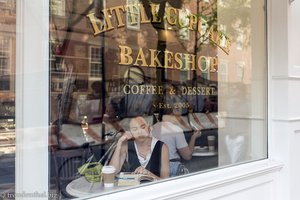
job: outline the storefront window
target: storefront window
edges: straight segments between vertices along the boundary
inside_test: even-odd
[[[50,24],[50,108],[50,189],[67,198],[101,194],[150,182],[154,183],[170,177],[178,177],[207,170],[267,158],[267,125],[266,104],[267,86],[265,1],[240,1],[228,0],[224,1],[182,0],[167,1],[153,0],[92,1],[74,0],[58,1],[50,0],[51,11]],[[259,14],[260,21],[255,20]],[[114,176],[109,175],[113,170]]]
[[[0,192],[1,196],[5,194],[13,193],[15,189],[15,70],[16,50],[15,46],[16,42],[16,4],[14,0],[7,0],[3,1],[0,1],[0,67]]]

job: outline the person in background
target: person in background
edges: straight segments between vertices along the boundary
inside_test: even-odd
[[[185,160],[191,160],[193,151],[194,149],[196,139],[200,137],[201,135],[201,131],[199,130],[194,131],[188,144],[186,140],[182,129],[182,128],[170,122],[169,122],[163,121],[165,122],[159,122],[153,125],[152,128],[153,137],[154,137],[162,141],[166,144],[167,144],[169,149],[170,169],[170,176],[172,177],[180,175],[186,173],[183,165],[181,162],[181,157]]]
[[[94,81],[91,85],[92,92],[89,96],[89,99],[99,99],[101,98],[103,94],[102,93],[102,89],[101,82],[99,81]]]
[[[157,179],[165,178],[169,177],[169,154],[167,145],[162,142],[151,136],[150,132],[150,128],[144,118],[140,117],[134,117],[130,122],[130,131],[126,131],[119,139],[115,150],[109,165],[113,165],[116,169],[118,174],[121,170],[126,171],[132,172],[136,174],[142,174],[150,176]]]

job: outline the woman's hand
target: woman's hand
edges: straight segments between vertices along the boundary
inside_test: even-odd
[[[120,138],[119,137],[118,143],[122,144],[122,143],[131,139],[133,139],[133,137],[131,133],[127,131],[124,133],[123,134]]]
[[[134,172],[132,173],[136,174],[140,174],[147,175],[151,176],[153,174],[151,172],[144,168],[140,166],[141,167],[136,168]]]
[[[193,137],[198,138],[202,135],[202,132],[200,130],[196,130],[195,132],[194,130]]]

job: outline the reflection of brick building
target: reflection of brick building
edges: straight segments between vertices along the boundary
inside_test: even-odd
[[[16,8],[15,1],[6,1],[4,2],[0,2],[0,60],[0,101],[6,99],[6,100],[14,97],[14,89],[15,85],[13,76],[15,73],[15,44],[16,38],[15,40],[16,24]]]
[[[0,2],[0,133],[10,131],[15,127],[14,123],[15,107],[15,73],[16,53],[15,55],[16,47],[16,5],[14,0],[8,1]]]
[[[0,3],[0,193],[11,192],[14,187],[15,177],[15,158],[14,153],[16,148],[15,145],[16,134],[15,133],[15,88],[16,48],[16,5],[15,0],[2,0]]]
[[[79,88],[84,89],[88,89],[88,81],[98,80],[94,73],[101,74],[101,67],[106,68],[105,73],[106,80],[110,80],[114,78],[121,78],[129,66],[119,66],[120,56],[118,45],[126,45],[131,47],[135,52],[140,48],[146,51],[149,49],[157,49],[158,39],[158,34],[151,24],[139,24],[138,28],[128,25],[105,32],[104,46],[105,52],[103,58],[95,57],[95,63],[91,62],[92,57],[101,53],[99,49],[101,45],[101,36],[93,36],[92,29],[85,15],[91,12],[100,12],[97,10],[91,9],[85,12],[89,6],[94,7],[81,1],[71,2],[73,1],[66,1],[66,7],[60,6],[53,7],[52,13],[54,14],[51,21],[51,34],[53,59],[52,60],[52,67],[53,71],[63,71],[64,66],[70,63],[74,66],[74,69],[82,81],[81,84],[77,83]],[[188,40],[184,39],[180,39],[178,31],[176,27],[171,27],[167,25],[164,32],[166,41],[166,49],[171,51],[194,54],[198,51],[197,56],[208,56],[212,57],[216,56],[215,48],[208,44],[198,45],[195,50],[195,41],[196,31],[189,31],[188,36]],[[171,70],[166,70],[166,78],[171,80],[192,79],[192,71],[183,72],[179,70]],[[195,2],[183,5],[181,9],[188,10],[190,13],[197,14]],[[147,68],[142,68],[146,76],[155,79],[156,77],[155,69]],[[126,5],[126,1],[116,2],[110,1],[106,3],[106,8],[109,8],[120,5]],[[205,76],[205,78],[216,80],[216,73],[204,74],[197,70],[198,76]],[[113,25],[116,26],[117,22],[116,16],[112,14],[110,18]],[[63,8],[73,8],[77,11],[70,15],[68,10],[62,11]],[[125,12],[121,14],[123,22],[127,22]],[[73,33],[66,33],[67,28],[72,28]],[[65,13],[63,16],[59,13]],[[197,37],[201,37],[198,33]],[[135,1],[129,2],[134,3]]]
[[[89,93],[92,92],[91,86],[93,82],[100,81],[105,77],[106,98],[121,96],[121,86],[126,80],[124,75],[128,73],[128,69],[134,64],[124,65],[120,65],[120,50],[119,45],[125,45],[131,48],[133,52],[132,55],[134,62],[140,48],[143,52],[147,63],[152,63],[149,48],[157,52],[166,50],[175,53],[189,54],[189,57],[181,57],[182,65],[191,67],[188,62],[192,60],[191,55],[196,55],[194,62],[197,70],[193,71],[187,71],[175,69],[165,69],[158,67],[140,67],[147,81],[155,85],[159,78],[182,84],[196,84],[192,80],[197,80],[197,85],[204,85],[210,82],[205,80],[217,81],[217,71],[209,72],[210,60],[198,62],[198,60],[201,56],[210,57],[217,57],[217,48],[210,44],[205,31],[209,29],[201,17],[197,26],[201,26],[201,34],[194,30],[192,31],[177,25],[172,26],[168,24],[165,18],[165,24],[160,28],[156,28],[157,25],[148,23],[142,23],[138,20],[138,24],[129,24],[129,11],[125,12],[121,12],[121,19],[124,26],[117,28],[119,22],[115,11],[109,12],[109,20],[114,28],[96,36],[93,35],[93,29],[89,20],[86,16],[90,13],[100,13],[101,8],[97,5],[93,5],[91,0],[89,5],[84,1],[51,1],[52,9],[52,16],[50,20],[51,62],[51,69],[52,105],[56,107],[57,100],[63,89],[64,81],[66,81],[66,72],[70,72],[70,77],[74,78],[75,87],[73,87],[71,93],[78,91]],[[198,6],[196,2],[184,3],[176,13],[177,20],[186,20],[190,14],[205,16],[210,16],[212,20],[217,20],[212,16],[216,9],[215,3],[199,2]],[[137,1],[107,1],[104,8],[113,8],[117,6],[137,3]],[[203,72],[197,69],[197,65],[205,65],[207,70]],[[141,17],[141,12],[138,12],[134,15]],[[147,15],[145,20],[150,19]],[[164,66],[163,60],[160,60]],[[97,22],[99,26],[99,18]],[[174,62],[174,58],[170,63]]]

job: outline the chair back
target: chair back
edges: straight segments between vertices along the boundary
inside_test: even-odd
[[[71,197],[66,191],[66,186],[73,180],[79,177],[80,175],[78,172],[78,168],[82,166],[87,160],[89,156],[89,148],[87,147],[79,147],[79,148],[63,150],[57,150],[53,152],[56,176],[56,182],[58,193],[64,197]]]

